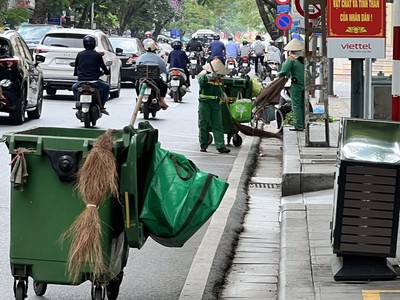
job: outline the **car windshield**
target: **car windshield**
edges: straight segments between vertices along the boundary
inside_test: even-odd
[[[83,45],[83,38],[86,36],[83,34],[61,33],[47,34],[42,43],[42,44],[46,46],[60,47],[73,48],[84,48]]]
[[[136,41],[133,39],[122,39],[116,38],[118,39],[110,38],[109,39],[115,51],[116,48],[122,48],[124,53],[130,53],[134,54],[138,53],[138,50]]]
[[[46,33],[52,29],[52,26],[22,26],[20,27],[19,27],[18,31],[23,38],[26,39],[41,39]]]

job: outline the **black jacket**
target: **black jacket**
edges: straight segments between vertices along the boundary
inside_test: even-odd
[[[199,40],[195,40],[191,39],[188,43],[186,47],[186,51],[199,51],[199,52],[203,50],[202,44]]]
[[[109,75],[109,71],[105,65],[102,56],[97,52],[93,50],[84,50],[79,52],[75,60],[74,76],[78,76],[78,81],[87,81],[98,80],[102,76],[101,69],[103,70],[104,74]]]

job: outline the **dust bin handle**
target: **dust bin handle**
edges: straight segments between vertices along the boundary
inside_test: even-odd
[[[10,154],[14,154],[15,150],[19,148],[26,148],[31,150],[33,151],[30,151],[31,154],[41,156],[43,151],[43,142],[42,137],[30,137],[24,136],[23,138],[19,138],[19,136],[13,135],[11,135],[8,144],[9,152]]]

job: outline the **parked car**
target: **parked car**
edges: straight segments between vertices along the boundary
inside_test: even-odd
[[[108,37],[114,49],[120,48],[124,51],[118,55],[122,63],[121,80],[124,81],[130,81],[134,82],[133,75],[135,68],[135,62],[139,56],[146,52],[143,46],[141,41],[137,38],[131,37],[122,37],[115,36],[111,37]]]
[[[62,26],[49,24],[34,24],[24,23],[19,26],[17,30],[20,35],[22,36],[29,48],[31,52],[32,53],[47,32],[54,28],[63,28]]]
[[[9,113],[10,122],[16,125],[24,124],[25,118],[26,111],[29,119],[37,119],[41,118],[43,98],[43,82],[42,71],[34,61],[28,47],[20,34],[14,30],[8,30],[6,31],[0,31],[0,111]]]
[[[44,83],[44,87],[48,95],[55,95],[57,90],[72,90],[72,85],[77,81],[77,77],[73,75],[75,69],[69,64],[75,61],[78,52],[84,50],[83,43],[83,38],[87,35],[92,35],[96,41],[96,46],[95,50],[102,54],[104,62],[111,62],[110,71],[110,76],[103,76],[102,79],[110,84],[110,98],[118,98],[120,94],[121,82],[121,61],[115,52],[106,34],[100,30],[81,29],[73,28],[63,28],[61,29],[53,29],[49,31],[38,45],[34,52],[36,60],[44,61],[39,64],[43,71]],[[122,49],[116,49],[116,52],[122,53]]]

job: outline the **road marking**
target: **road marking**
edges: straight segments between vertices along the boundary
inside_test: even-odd
[[[362,290],[363,298],[363,300],[381,300],[380,294],[385,293],[391,293],[393,294],[400,293],[400,290]]]

